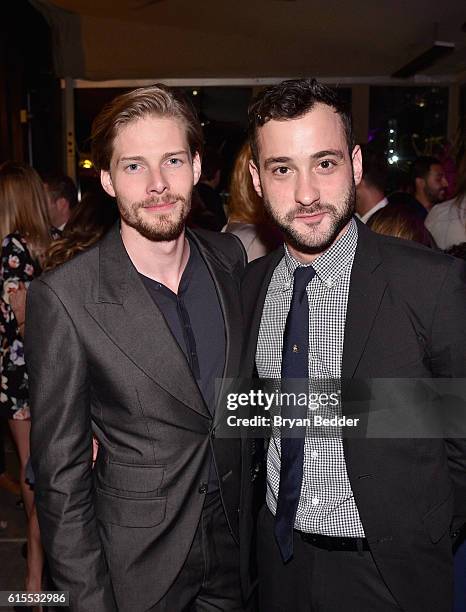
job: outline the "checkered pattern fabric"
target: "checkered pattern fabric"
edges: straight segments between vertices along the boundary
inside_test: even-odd
[[[310,393],[334,392],[340,378],[347,304],[350,284],[350,276],[357,243],[357,226],[353,218],[346,233],[312,263],[317,274],[307,286],[309,306],[309,363]],[[334,428],[332,434],[327,427],[325,437],[312,428],[307,430],[305,439],[303,481],[295,523],[295,528],[305,532],[344,537],[364,537],[364,533],[346,470],[341,433],[338,428]],[[256,364],[259,378],[280,379],[281,361],[284,328],[291,301],[294,269],[301,264],[293,258],[285,246],[285,255],[274,271],[268,290],[261,320],[256,357]],[[274,515],[276,510],[280,472],[280,429],[274,427],[267,454],[267,504]],[[319,414],[326,417],[341,414],[341,409],[319,407],[308,415]]]

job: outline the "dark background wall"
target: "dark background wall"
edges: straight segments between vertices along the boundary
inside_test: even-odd
[[[14,0],[14,2],[2,3],[0,25],[0,162],[9,159],[31,162],[39,172],[62,169],[61,123],[61,104],[60,81],[53,74],[51,33],[48,25],[42,16],[25,0]]]

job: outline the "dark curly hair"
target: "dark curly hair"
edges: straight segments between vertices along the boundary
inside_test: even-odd
[[[253,161],[258,165],[257,129],[270,120],[287,120],[300,118],[313,109],[314,105],[320,103],[331,107],[340,117],[345,133],[349,153],[351,155],[354,145],[351,115],[335,91],[313,79],[301,79],[287,80],[267,88],[260,92],[250,105],[248,112],[248,129]]]

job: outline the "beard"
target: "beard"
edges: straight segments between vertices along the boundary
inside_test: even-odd
[[[191,208],[191,194],[186,197],[179,194],[174,194],[168,193],[161,196],[154,196],[142,201],[125,204],[117,195],[117,203],[122,220],[129,226],[135,229],[140,234],[147,239],[153,241],[171,241],[176,239],[181,235]],[[174,209],[168,213],[152,213],[150,217],[143,214],[143,210],[146,208],[168,203],[176,202]]]
[[[434,205],[439,203],[443,201],[445,191],[442,189],[431,189],[427,184],[424,188],[424,192],[426,197],[431,204]]]
[[[283,233],[287,242],[297,251],[308,254],[320,254],[331,246],[339,234],[352,218],[354,212],[356,193],[354,179],[351,184],[343,200],[336,205],[322,202],[309,206],[298,205],[295,209],[283,215],[273,208],[268,199],[264,196],[264,205],[271,218]],[[310,225],[305,229],[299,230],[292,225],[296,215],[311,214],[326,213],[331,221],[327,230],[319,229],[320,223],[315,226]]]

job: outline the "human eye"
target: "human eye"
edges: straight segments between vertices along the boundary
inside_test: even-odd
[[[180,166],[184,163],[183,162],[180,158],[174,157],[172,157],[167,160],[167,165],[170,167],[175,167],[175,168]]]
[[[333,171],[337,164],[334,160],[328,159],[324,159],[319,162],[317,169],[322,173],[329,173]]]
[[[127,171],[129,173],[135,173],[139,171],[142,167],[139,163],[133,162],[134,163],[130,163],[125,166],[125,171]]]
[[[279,166],[272,169],[272,174],[276,176],[284,176],[288,175],[291,171],[287,166]]]

